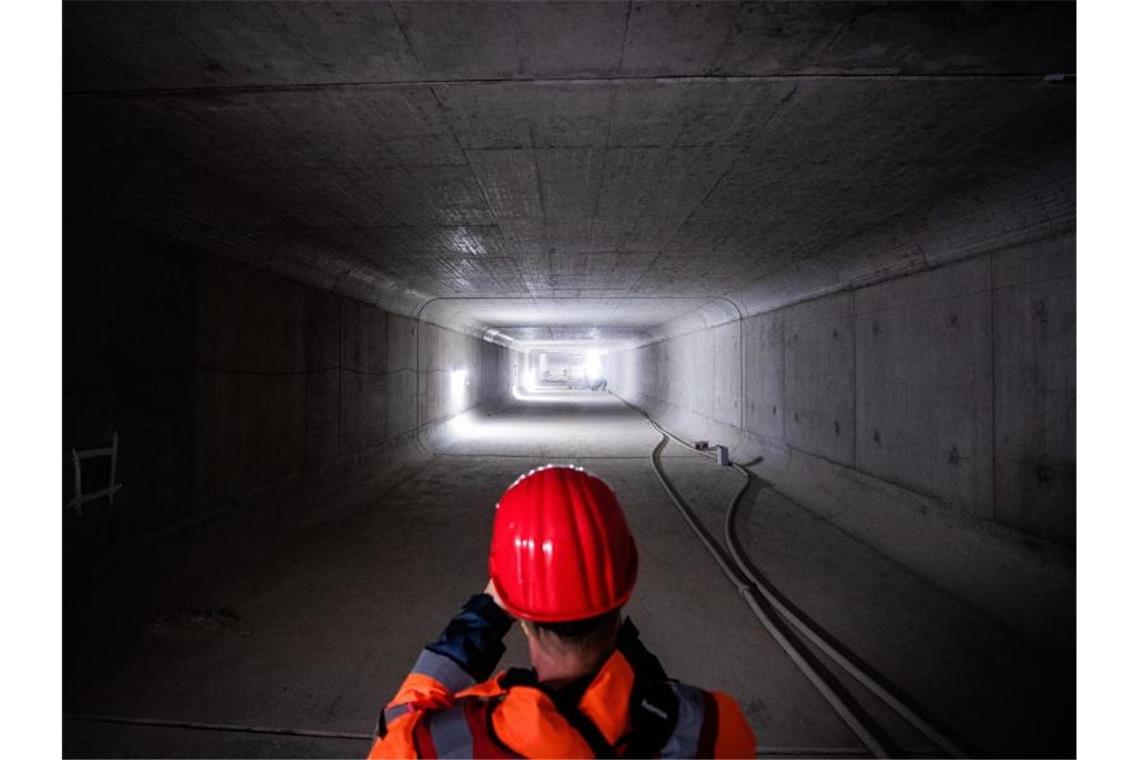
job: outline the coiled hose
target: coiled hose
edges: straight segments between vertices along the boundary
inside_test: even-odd
[[[775,610],[783,620],[810,641],[834,662],[890,707],[928,739],[951,757],[970,757],[959,745],[902,701],[876,677],[859,666],[822,636],[797,612],[783,603],[775,586],[764,575],[753,573],[746,561],[733,527],[736,511],[743,496],[751,487],[753,475],[745,466],[735,463],[730,465],[746,479],[732,500],[726,514],[723,533],[732,559],[725,557],[723,549],[715,543],[664,473],[659,455],[670,439],[702,455],[710,455],[664,429],[643,411],[625,402],[643,415],[663,437],[650,455],[653,468],[664,489],[689,526],[716,561],[722,572],[735,586],[764,627],[868,750],[878,758],[888,757],[885,742],[830,685],[805,657],[801,644],[790,639],[776,622],[769,610]]]

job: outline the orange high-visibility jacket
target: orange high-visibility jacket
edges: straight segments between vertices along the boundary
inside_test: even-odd
[[[643,648],[630,621],[625,621],[618,648],[589,680],[571,692],[577,703],[566,705],[566,693],[549,691],[536,681],[532,670],[511,669],[478,683],[470,671],[488,670],[502,653],[503,618],[489,597],[475,596],[448,628],[441,639],[425,649],[395,696],[382,711],[369,758],[452,757],[541,757],[580,758],[602,756],[719,757],[756,757],[756,739],[736,702],[729,696],[665,679],[657,660]]]

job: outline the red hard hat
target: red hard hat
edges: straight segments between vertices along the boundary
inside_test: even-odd
[[[636,580],[638,562],[635,544],[616,496],[603,481],[579,468],[566,466],[546,466],[526,473],[507,489],[496,508],[489,560],[489,573],[504,608],[515,617],[538,622],[565,622],[591,618],[620,607],[628,601]]]

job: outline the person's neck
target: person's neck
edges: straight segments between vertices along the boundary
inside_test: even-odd
[[[534,664],[537,680],[545,686],[555,690],[562,688],[588,676],[595,675],[612,653],[612,650],[588,659],[569,658],[557,660],[549,659]]]
[[[536,668],[537,679],[543,686],[553,690],[558,690],[570,685],[596,672],[597,667],[574,666],[568,667]]]

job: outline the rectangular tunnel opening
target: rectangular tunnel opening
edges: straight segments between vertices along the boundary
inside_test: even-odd
[[[487,581],[493,523],[504,493],[519,477],[550,464],[581,468],[609,484],[639,548],[638,586],[623,607],[671,678],[731,696],[763,756],[1072,756],[1076,750],[1076,59],[1074,3],[526,3],[242,4],[137,2],[64,4],[62,528],[64,756],[365,756],[376,744],[376,721],[419,658],[453,677],[464,665],[424,646]],[[503,667],[534,665],[518,626],[504,637]],[[114,447],[114,459],[73,455]]]

